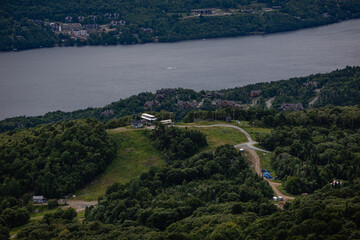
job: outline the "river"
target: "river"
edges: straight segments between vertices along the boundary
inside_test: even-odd
[[[321,27],[283,33],[233,38],[211,39],[170,43],[158,43],[139,45],[112,46],[62,47],[0,53],[0,119],[21,115],[32,116],[56,110],[69,111],[90,107],[99,107],[140,92],[175,87],[191,88],[197,90],[211,90],[228,88],[261,82],[267,82],[312,74],[328,72],[348,66],[360,65],[360,18]]]

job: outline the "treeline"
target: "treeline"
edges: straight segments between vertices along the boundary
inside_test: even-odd
[[[150,112],[159,118],[164,119],[171,118],[178,121],[185,117],[185,121],[194,121],[194,116],[185,116],[195,108],[183,108],[178,105],[178,101],[195,101],[199,102],[203,101],[203,104],[197,109],[205,111],[213,111],[217,109],[217,113],[226,112],[226,116],[219,114],[218,117],[210,113],[208,117],[202,114],[203,116],[195,116],[196,119],[213,119],[224,120],[228,114],[234,119],[249,120],[254,119],[264,121],[263,114],[267,115],[271,114],[265,110],[265,99],[275,97],[272,109],[275,109],[283,103],[303,103],[303,107],[307,107],[309,102],[315,95],[314,89],[321,89],[320,96],[314,106],[323,106],[329,104],[344,106],[360,104],[359,97],[357,93],[360,85],[360,67],[347,67],[344,69],[334,71],[330,73],[311,75],[307,77],[295,78],[267,83],[259,83],[231,89],[216,91],[212,91],[213,94],[209,96],[206,91],[197,92],[189,89],[164,89],[157,91],[159,93],[142,93],[112,103],[102,108],[91,108],[70,112],[61,112],[63,111],[50,112],[42,116],[30,117],[25,116],[10,118],[0,121],[0,132],[8,131],[20,128],[28,128],[43,124],[53,123],[72,119],[95,118],[106,123],[106,127],[113,128],[128,125],[134,117],[132,116],[144,112]],[[219,98],[225,100],[232,100],[244,104],[250,103],[252,99],[249,94],[253,90],[262,90],[259,100],[260,104],[252,107],[248,113],[243,109],[237,108],[225,108],[221,106],[216,107],[210,102]],[[144,106],[147,101],[158,101],[150,109]]]
[[[35,195],[43,195],[50,198],[62,197],[67,194],[73,192],[90,181],[98,174],[102,172],[115,155],[115,146],[109,139],[104,129],[104,125],[100,122],[96,120],[80,120],[76,121],[67,121],[60,123],[47,125],[31,129],[5,133],[1,134],[0,147],[0,197],[11,196],[18,198],[29,192],[34,192]]]
[[[143,43],[156,41],[165,42],[193,39],[240,36],[249,34],[281,32],[322,25],[353,18],[358,18],[360,14],[360,5],[357,1],[349,0],[342,1],[330,0],[305,1],[295,0],[280,0],[276,1],[260,0],[256,2],[245,0],[213,0],[209,1],[187,0],[165,1],[161,0],[153,1],[139,1],[135,3],[129,0],[120,1],[110,0],[100,0],[88,2],[64,0],[58,1],[52,0],[44,2],[40,1],[23,2],[19,1],[4,0],[0,4],[1,13],[0,22],[0,50],[25,49],[29,48],[48,47],[56,45],[82,45],[86,44],[95,45],[104,44],[108,45],[119,44]],[[75,39],[63,34],[54,34],[49,27],[42,24],[38,25],[28,20],[55,21],[64,22],[66,17],[71,16],[74,22],[79,22],[78,16],[82,16],[81,24],[109,24],[114,18],[105,17],[106,13],[118,13],[116,19],[126,20],[126,25],[117,27],[115,31],[93,33],[85,40]],[[191,15],[191,10],[199,8],[219,8],[226,12],[230,9],[239,10],[232,15],[212,17],[198,17],[186,18]],[[280,9],[270,12],[264,12],[262,8],[275,6]],[[149,32],[141,31],[141,27],[153,29]],[[247,10],[249,13],[241,13],[241,10]]]

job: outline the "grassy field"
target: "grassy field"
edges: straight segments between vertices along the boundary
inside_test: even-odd
[[[188,126],[199,125],[209,125],[220,124],[224,124],[235,125],[234,121],[230,122],[222,121],[216,120],[218,121],[198,121],[190,123],[178,122],[176,122],[176,125],[184,125]]]
[[[105,194],[107,187],[115,182],[124,183],[128,182],[131,178],[136,177],[147,170],[152,166],[164,166],[165,162],[162,154],[152,146],[151,141],[143,134],[143,130],[127,131],[119,131],[115,130],[108,130],[109,135],[116,143],[118,147],[118,151],[115,159],[109,165],[103,174],[102,174],[90,184],[76,194],[78,199],[89,201],[97,200],[98,197]]]
[[[256,140],[256,137],[262,134],[268,134],[270,133],[272,129],[268,128],[255,127],[250,125],[248,121],[233,121],[229,122],[223,121],[197,121],[192,123],[187,123],[179,122],[175,124],[178,125],[184,125],[188,126],[199,125],[208,125],[221,124],[225,124],[237,126],[242,128],[249,133],[254,140]]]
[[[247,138],[238,130],[232,128],[224,127],[207,127],[205,128],[198,128],[196,129],[202,132],[206,135],[206,138],[209,145],[203,150],[214,150],[219,146],[226,144],[234,145],[239,144],[245,142],[247,142]]]
[[[241,124],[236,124],[236,126],[238,126],[242,128],[249,133],[252,138],[252,139],[257,140],[257,137],[264,134],[270,134],[272,129],[268,128],[254,127],[250,125],[249,124],[247,121],[240,121]]]

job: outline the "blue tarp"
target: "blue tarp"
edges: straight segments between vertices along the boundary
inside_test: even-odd
[[[276,178],[272,177],[270,172],[263,169],[262,168],[262,172],[265,178],[268,179],[274,179]]]

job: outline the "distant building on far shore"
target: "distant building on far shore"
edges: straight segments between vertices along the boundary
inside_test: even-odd
[[[35,204],[39,204],[46,203],[46,198],[43,196],[33,196],[33,201]]]

